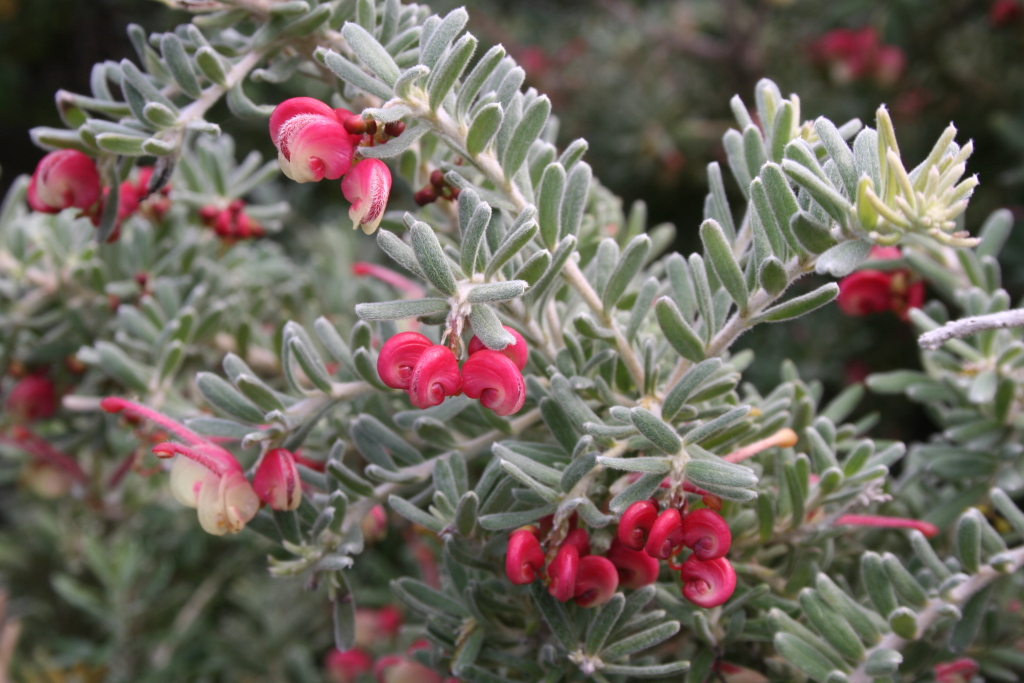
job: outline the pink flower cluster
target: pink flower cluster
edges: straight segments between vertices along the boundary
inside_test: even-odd
[[[408,647],[403,655],[389,654],[375,658],[371,651],[383,647],[391,646],[402,624],[401,613],[391,605],[378,609],[357,609],[355,618],[356,634],[356,646],[347,651],[333,650],[324,658],[324,666],[328,679],[334,683],[354,683],[372,671],[377,683],[456,683],[455,679],[445,678],[435,671],[415,661],[411,656],[416,651],[428,646],[426,640],[418,640]]]
[[[109,191],[108,187],[103,189],[95,161],[84,153],[72,148],[48,153],[39,162],[31,178],[27,191],[26,199],[32,210],[44,213],[57,213],[69,208],[81,209],[81,215],[89,218],[98,226]],[[119,187],[118,209],[115,225],[107,241],[112,242],[118,239],[122,222],[138,211],[154,222],[162,220],[170,205],[168,197],[169,187],[165,186],[150,198],[148,185],[153,172],[153,167],[140,167],[136,181],[126,180]]]
[[[898,46],[880,44],[877,30],[872,26],[866,26],[859,29],[835,29],[822,35],[812,43],[810,49],[813,58],[827,67],[830,76],[835,82],[846,83],[867,79],[873,80],[880,85],[892,85],[898,81],[906,66],[906,57]]]
[[[469,345],[469,357],[460,368],[454,352],[446,346],[433,344],[427,337],[417,332],[403,332],[393,336],[382,347],[378,358],[377,369],[382,382],[389,387],[406,391],[413,405],[421,409],[440,404],[446,397],[465,393],[468,397],[480,400],[483,406],[502,416],[514,414],[522,408],[526,397],[525,384],[521,371],[527,365],[528,347],[522,336],[510,327],[504,328],[515,337],[515,342],[499,352],[486,348],[475,335]]]
[[[202,206],[199,211],[199,218],[206,225],[214,229],[215,233],[226,242],[233,242],[240,239],[262,237],[265,233],[264,229],[260,223],[244,212],[245,202],[241,199],[234,199],[225,207],[213,205]]]
[[[924,303],[925,287],[923,282],[915,279],[910,271],[903,269],[890,271],[859,270],[839,281],[840,292],[836,303],[845,314],[852,316],[861,316],[888,311],[892,311],[906,321],[910,308],[918,308]],[[879,260],[898,259],[902,255],[898,247],[876,247],[871,248],[871,257]]]
[[[341,189],[346,199],[352,203],[349,213],[354,228],[361,227],[366,234],[373,234],[381,221],[388,199],[392,182],[390,172],[385,164],[377,159],[367,158],[354,163],[356,147],[371,145],[392,134],[400,135],[405,125],[388,124],[378,132],[376,122],[366,122],[359,116],[345,109],[332,109],[329,105],[309,97],[290,98],[279,104],[271,115],[269,125],[271,138],[278,151],[279,164],[287,177],[300,183],[343,178]]]

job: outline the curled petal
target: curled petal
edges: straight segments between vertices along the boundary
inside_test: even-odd
[[[705,561],[724,557],[727,553],[731,544],[731,532],[729,526],[721,515],[711,509],[697,509],[687,515],[683,520],[683,542],[685,546],[694,550],[694,555],[700,560]]]
[[[425,350],[433,346],[432,342],[425,336],[416,332],[402,332],[393,336],[386,341],[380,351],[377,363],[377,370],[382,382],[392,388],[405,390],[409,389],[414,369]]]
[[[643,551],[631,550],[617,538],[613,541],[606,555],[618,571],[619,583],[623,588],[636,589],[656,582],[660,569],[660,561]]]
[[[599,606],[606,603],[613,595],[618,587],[619,577],[617,570],[611,561],[601,556],[592,555],[580,558],[574,592],[575,603],[584,608]]]
[[[460,374],[457,360],[453,352],[445,346],[433,345],[424,350],[413,369],[407,391],[413,406],[422,409],[442,403],[446,396],[457,394],[462,386],[462,378]]]
[[[510,581],[516,585],[525,585],[533,582],[544,563],[544,554],[537,538],[531,530],[521,529],[512,533],[509,539],[508,548],[506,556],[506,573]]]
[[[217,486],[203,485],[200,490],[197,507],[200,524],[204,530],[213,535],[222,535],[226,533],[237,533],[257,514],[261,502],[252,487],[240,471],[228,473],[220,478]]]
[[[295,97],[284,101],[276,107],[269,120],[269,128],[271,138],[276,147],[281,148],[283,139],[287,137],[289,122],[297,116],[321,116],[331,118],[337,118],[334,110],[327,104],[313,98],[305,97]]]
[[[352,205],[349,210],[349,216],[353,223],[353,230],[361,226],[365,234],[372,234],[380,224],[387,204],[392,183],[390,171],[382,161],[375,159],[363,159],[356,164],[342,181],[341,186],[344,196]]]
[[[683,583],[682,593],[684,597],[700,607],[709,608],[724,604],[733,594],[736,584],[736,574],[730,562],[725,558],[706,561],[699,560],[695,555],[691,555],[681,566],[681,576]]]
[[[294,510],[298,508],[302,498],[302,489],[295,460],[291,452],[283,448],[276,448],[266,453],[256,471],[253,481],[253,487],[260,500],[274,510]]]
[[[282,144],[279,148],[279,162],[285,175],[297,182],[315,182],[325,178],[333,180],[339,178],[352,168],[354,146],[347,131],[332,117],[302,115],[290,120],[283,129]]]
[[[548,588],[550,594],[561,602],[565,602],[574,597],[576,582],[580,561],[578,550],[575,545],[563,544],[559,549],[555,558],[549,563],[547,571],[550,582]]]
[[[683,527],[681,513],[676,508],[670,508],[663,511],[654,522],[644,548],[647,553],[653,557],[660,559],[668,559],[683,545]]]
[[[471,355],[463,366],[463,388],[468,397],[480,400],[482,405],[494,411],[497,415],[504,416],[516,413],[522,408],[526,397],[525,383],[522,374],[511,359],[499,352],[483,349]]]
[[[499,350],[502,354],[508,356],[515,364],[520,371],[524,368],[527,362],[529,351],[527,343],[520,333],[508,326],[503,326],[505,330],[514,337],[514,342],[508,345],[503,349]],[[487,348],[478,337],[474,335],[470,341],[468,349],[470,356],[479,351]]]
[[[577,546],[578,553],[580,558],[590,555],[591,551],[589,535],[585,529],[577,528],[570,531],[563,542]]]
[[[83,209],[90,207],[100,198],[101,190],[99,173],[93,159],[80,151],[71,149],[65,149],[52,152],[43,157],[38,164],[30,181],[27,196],[30,207],[36,211],[52,213],[71,207]]]
[[[855,272],[839,281],[840,292],[837,298],[837,303],[845,315],[860,316],[887,311],[891,305],[891,283],[892,277],[889,273],[878,271],[865,270]]]
[[[658,516],[658,509],[655,503],[649,500],[634,502],[622,515],[618,527],[618,540],[627,548],[635,551],[643,549],[648,540],[648,536]]]

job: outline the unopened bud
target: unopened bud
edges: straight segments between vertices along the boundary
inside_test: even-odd
[[[618,573],[612,562],[606,558],[601,556],[590,555],[580,558],[574,590],[574,600],[577,605],[585,608],[594,607],[605,604],[614,594],[619,583]]]
[[[274,510],[294,510],[299,507],[302,497],[302,490],[295,461],[291,452],[283,448],[277,448],[266,453],[256,471],[253,481],[253,487],[262,502]]]
[[[406,124],[402,121],[394,121],[385,125],[384,130],[385,134],[391,137],[397,137],[401,135],[406,128]]]
[[[706,561],[699,560],[695,555],[691,555],[681,566],[681,576],[683,583],[682,592],[685,598],[700,607],[708,608],[720,606],[726,602],[734,592],[736,584],[736,574],[730,562],[725,558]]]

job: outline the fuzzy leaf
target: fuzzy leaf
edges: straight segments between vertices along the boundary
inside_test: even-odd
[[[754,323],[767,322],[779,322],[793,319],[806,314],[832,301],[839,293],[839,286],[835,283],[828,283],[809,293],[786,301],[766,310],[754,318]]]
[[[449,304],[447,300],[436,298],[426,298],[428,299],[400,300],[388,302],[368,303],[357,304],[355,308],[356,315],[365,320],[394,320],[427,315],[449,311]]]

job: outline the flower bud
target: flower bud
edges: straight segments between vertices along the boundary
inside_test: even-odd
[[[57,404],[57,399],[54,385],[48,378],[36,375],[26,377],[17,382],[8,394],[4,403],[4,410],[21,422],[29,422],[50,417],[56,412]]]
[[[426,349],[433,346],[432,342],[422,334],[415,332],[401,332],[389,338],[384,344],[379,353],[377,364],[378,375],[383,383],[389,387],[396,389],[408,390],[416,364]]]
[[[406,124],[402,121],[393,121],[385,124],[384,129],[385,134],[391,137],[398,137],[406,130]]]
[[[474,399],[480,399],[481,404],[501,417],[516,413],[522,408],[526,397],[525,382],[520,371],[509,357],[486,348],[472,354],[463,366],[463,388],[467,396]]]
[[[279,153],[278,161],[286,176],[299,183],[329,179],[336,179],[347,173],[352,166],[354,144],[348,132],[333,109],[323,102],[307,97],[297,97],[282,102],[271,115],[269,125],[271,138]]]
[[[618,572],[619,583],[623,588],[636,589],[656,582],[660,571],[660,561],[643,551],[631,550],[617,538],[613,541],[606,555]]]
[[[361,227],[365,234],[372,234],[380,224],[388,201],[392,180],[388,167],[380,160],[369,158],[358,162],[344,178],[341,185],[344,196],[352,205],[349,210],[349,216],[353,223],[353,229]]]
[[[379,683],[443,683],[443,677],[435,671],[419,663],[398,655],[391,655],[380,658],[374,666],[374,675]]]
[[[101,191],[99,172],[93,159],[79,150],[65,149],[48,153],[39,162],[31,178],[26,198],[30,207],[35,211],[50,213],[56,213],[66,208],[88,209],[100,199]]]
[[[977,675],[979,668],[978,662],[968,657],[964,657],[955,660],[934,665],[933,672],[936,683],[968,683]]]
[[[453,352],[447,347],[440,345],[433,345],[425,349],[413,368],[407,392],[414,407],[422,409],[442,403],[446,397],[457,394],[462,387],[462,378],[459,371],[458,362]]]
[[[581,528],[572,529],[567,535],[563,543],[571,544],[577,547],[579,557],[582,558],[591,554],[591,550],[589,536],[586,530]]]
[[[529,529],[520,529],[513,532],[509,539],[506,557],[506,573],[510,581],[516,585],[523,585],[531,583],[535,580],[536,574],[544,564],[544,555],[539,542],[533,531]]]
[[[727,553],[731,544],[731,531],[723,517],[713,510],[707,509],[698,509],[686,515],[683,521],[683,544],[694,551],[694,555],[700,560],[705,561],[724,557]]]
[[[636,551],[643,549],[647,542],[650,531],[658,516],[658,509],[656,504],[649,500],[634,502],[621,516],[618,528],[618,539],[626,548]]]
[[[644,550],[651,556],[660,559],[667,559],[676,553],[683,543],[683,531],[682,518],[678,509],[670,508],[661,512],[652,526]]]
[[[510,333],[514,338],[514,342],[508,345],[498,352],[509,357],[520,371],[525,367],[528,359],[529,349],[527,343],[520,333],[508,326],[503,326],[506,332]],[[470,341],[468,349],[470,356],[479,351],[487,348],[476,335]]]
[[[357,647],[346,651],[335,649],[329,652],[324,661],[324,668],[330,681],[334,683],[355,683],[361,674],[370,671],[373,666],[373,658],[365,651]]]
[[[725,557],[707,561],[700,561],[695,555],[691,555],[681,566],[681,576],[683,583],[682,593],[685,598],[700,607],[709,608],[723,605],[733,594],[736,584],[736,574],[730,562]]]
[[[431,186],[428,185],[417,191],[414,195],[414,201],[419,206],[423,206],[435,202],[438,197],[436,190]]]
[[[551,595],[561,602],[566,602],[575,595],[575,588],[580,560],[577,547],[571,544],[564,544],[559,547],[557,555],[549,564],[547,570],[549,581],[548,591]]]
[[[605,557],[593,555],[580,558],[574,592],[574,597],[576,604],[584,608],[595,607],[606,603],[614,594],[618,586],[619,580],[618,573],[612,562]]]
[[[386,605],[378,609],[368,608],[357,608],[355,615],[355,642],[358,647],[372,648],[379,647],[381,643],[393,640],[397,635],[402,625],[403,620],[402,613],[392,605]]]
[[[387,533],[387,515],[385,510],[382,505],[378,504],[371,508],[369,512],[361,521],[361,530],[366,541],[370,543],[379,541],[386,537]]]
[[[295,460],[291,452],[283,448],[275,448],[265,454],[256,471],[253,481],[253,487],[260,500],[274,510],[296,510],[302,501],[302,489]]]

